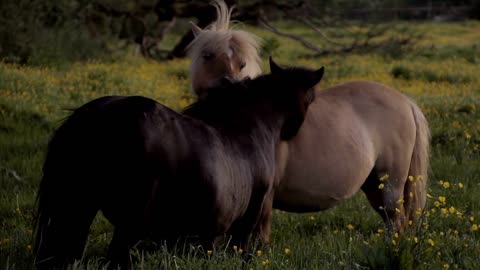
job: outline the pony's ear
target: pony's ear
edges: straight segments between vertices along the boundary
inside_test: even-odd
[[[320,82],[323,77],[325,68],[323,67],[321,67],[321,68],[313,72],[313,74],[309,82],[309,83],[311,86],[312,87],[316,85]]]
[[[283,69],[275,63],[272,57],[270,55],[269,59],[270,69],[272,74],[278,74],[283,72]]]
[[[199,35],[203,30],[198,26],[194,23],[190,21],[190,23],[192,26],[192,33],[193,33],[195,37]]]

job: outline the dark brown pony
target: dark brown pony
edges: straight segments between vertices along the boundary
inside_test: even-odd
[[[62,267],[82,256],[90,225],[99,210],[116,227],[108,255],[116,263],[127,266],[129,248],[141,239],[149,238],[155,241],[175,242],[180,238],[188,238],[210,247],[217,236],[226,233],[232,236],[232,242],[245,248],[252,232],[258,223],[266,194],[274,188],[274,177],[276,173],[276,149],[280,142],[291,139],[297,132],[302,123],[308,107],[314,98],[314,87],[323,77],[323,68],[313,71],[301,68],[280,69],[271,61],[273,73],[239,83],[224,81],[218,88],[209,90],[209,96],[191,106],[187,111],[196,118],[208,120],[209,124],[174,111],[150,99],[143,97],[108,96],[94,100],[80,107],[58,128],[50,142],[38,195],[38,216],[35,241],[36,265],[40,268]]]

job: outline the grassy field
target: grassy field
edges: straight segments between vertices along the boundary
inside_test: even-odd
[[[160,247],[155,253],[145,253],[140,249],[132,251],[139,269],[277,269],[478,269],[480,263],[480,22],[471,21],[458,23],[424,23],[413,26],[426,35],[414,48],[400,56],[378,53],[337,55],[315,58],[306,56],[307,52],[297,44],[257,29],[250,29],[267,40],[277,39],[278,45],[272,52],[278,63],[313,67],[326,66],[326,72],[320,88],[356,79],[375,80],[394,87],[414,98],[427,116],[432,134],[431,168],[428,191],[428,211],[419,224],[413,226],[402,237],[385,232],[381,219],[370,206],[362,193],[336,208],[313,214],[295,214],[276,211],[274,215],[272,243],[269,247],[256,246],[253,252],[253,259],[244,262],[236,249],[228,245],[220,247],[212,253],[203,251],[197,247],[185,247],[184,252],[175,254]],[[47,67],[29,67],[0,63],[0,269],[32,269],[32,220],[34,201],[49,136],[67,114],[64,109],[75,108],[94,98],[106,95],[142,95],[153,98],[175,109],[179,109],[192,102],[193,96],[189,89],[188,72],[189,60],[154,62],[131,56],[125,56],[113,62],[98,62],[76,63],[61,68]],[[76,269],[95,269],[104,265],[107,246],[112,235],[112,228],[100,213],[92,226],[83,264],[71,266]],[[304,29],[292,27],[293,30],[315,40],[315,36]],[[170,36],[165,46],[171,46],[178,36]],[[268,68],[266,55],[264,67]]]

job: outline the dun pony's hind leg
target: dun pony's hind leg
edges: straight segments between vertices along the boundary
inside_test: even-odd
[[[412,179],[406,182],[405,189],[405,207],[408,219],[414,221],[418,220],[418,210],[420,210],[420,214],[424,210],[426,202],[426,180],[427,176],[422,176],[421,181],[416,173],[411,173]]]
[[[263,244],[269,244],[270,242],[271,225],[273,209],[273,202],[274,196],[273,192],[270,192],[266,197],[263,206],[261,215],[258,226],[258,233]]]
[[[35,263],[38,269],[61,269],[65,268],[67,264],[72,263],[76,259],[80,259],[83,253],[88,235],[90,226],[97,212],[95,208],[86,207],[79,209],[70,209],[61,213],[57,213],[50,218],[47,226],[43,228],[38,250],[36,256]]]
[[[401,149],[404,151],[391,151],[397,154],[394,158],[382,157],[376,162],[375,167],[362,187],[369,201],[374,208],[382,217],[389,228],[395,230],[403,231],[406,227],[408,223],[408,219],[406,211],[404,207],[405,197],[404,193],[406,182],[408,179],[408,174],[410,162],[411,152]]]

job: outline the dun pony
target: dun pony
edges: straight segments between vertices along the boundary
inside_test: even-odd
[[[116,228],[108,251],[113,264],[128,265],[129,248],[143,238],[170,243],[188,238],[210,248],[217,236],[227,233],[232,236],[232,242],[245,249],[251,234],[258,224],[266,194],[273,190],[278,144],[294,137],[302,123],[309,105],[314,99],[314,87],[323,77],[323,68],[315,71],[302,68],[281,69],[271,60],[272,73],[239,83],[225,81],[209,91],[210,95],[188,108],[189,114],[197,118],[208,119],[209,124],[174,111],[150,99],[143,97],[108,96],[93,100],[77,109],[55,132],[49,144],[38,194],[38,216],[35,242],[36,264],[39,269],[61,268],[82,256],[90,225],[99,210]]]
[[[341,84],[317,92],[315,101],[311,106],[298,135],[286,145],[282,146],[281,152],[284,156],[285,170],[281,173],[282,179],[278,188],[268,196],[264,214],[267,218],[272,213],[268,206],[291,212],[313,212],[330,208],[350,198],[360,190],[364,191],[371,204],[384,220],[388,227],[400,231],[406,228],[410,220],[416,221],[416,210],[424,208],[426,200],[426,190],[429,159],[429,127],[424,115],[415,102],[391,87],[368,81],[355,81]],[[253,78],[261,72],[258,62],[258,46],[253,36],[243,32],[230,38],[232,31],[228,29],[228,20],[230,13],[223,2],[216,2],[219,20],[205,30],[192,26],[197,38],[190,46],[190,53],[192,57],[191,74],[192,86],[200,100],[207,95],[208,86],[217,84],[223,77],[238,79]],[[269,242],[270,225],[267,221],[262,227],[265,242]],[[242,51],[230,48],[249,48]]]

